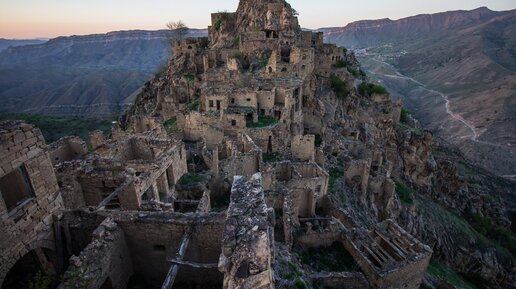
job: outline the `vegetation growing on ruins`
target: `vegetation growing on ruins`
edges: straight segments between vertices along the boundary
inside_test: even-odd
[[[332,75],[330,76],[331,86],[332,88],[338,98],[345,98],[348,94],[349,93],[346,82],[341,79],[337,76],[336,75]]]
[[[279,120],[271,116],[259,116],[258,120],[259,121],[255,123],[251,123],[247,124],[247,127],[250,128],[261,128],[271,126],[276,124],[280,121]]]
[[[273,152],[269,153],[265,152],[262,154],[262,158],[264,162],[277,162],[282,160],[281,155],[277,152]]]
[[[168,134],[171,134],[179,132],[179,129],[177,125],[177,120],[176,118],[172,118],[168,120],[163,123],[165,129]]]
[[[179,184],[187,186],[190,185],[194,185],[199,183],[202,181],[202,177],[198,174],[194,173],[187,173],[180,178],[179,183]]]

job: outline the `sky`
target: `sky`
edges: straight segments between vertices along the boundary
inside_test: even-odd
[[[181,20],[193,28],[205,28],[209,25],[210,13],[220,11],[235,11],[239,0],[192,0],[188,1],[170,0],[0,0],[0,38],[15,38],[19,39],[36,38],[50,38],[60,36],[92,34],[120,30],[142,29],[149,30],[164,29],[166,22]],[[418,14],[442,12],[452,10],[469,10],[484,6],[496,11],[516,9],[516,0],[352,0],[291,0],[287,1],[300,13],[299,19],[303,28],[315,28],[335,26],[344,26],[348,23],[357,20],[386,18],[397,19]]]

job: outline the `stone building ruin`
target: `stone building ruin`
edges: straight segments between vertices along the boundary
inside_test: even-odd
[[[213,13],[208,38],[190,38],[176,41],[165,79],[151,80],[130,111],[113,127],[110,137],[93,131],[87,144],[77,137],[67,137],[47,146],[39,130],[22,122],[1,122],[0,127],[1,254],[0,285],[7,289],[27,281],[20,272],[28,269],[52,276],[63,276],[62,280],[54,279],[52,288],[228,288],[280,288],[280,256],[337,246],[359,265],[352,270],[342,267],[330,272],[306,265],[305,278],[329,288],[418,288],[433,251],[409,234],[392,220],[397,199],[393,194],[391,176],[404,174],[394,165],[401,162],[396,150],[393,125],[399,121],[400,106],[377,94],[361,100],[384,105],[376,111],[365,112],[353,86],[355,70],[360,70],[353,55],[340,47],[323,43],[323,33],[301,30],[293,8],[283,0],[241,0],[237,12]],[[371,230],[364,229],[328,199],[335,190],[335,174],[330,169],[335,163],[344,167],[338,176],[346,181],[341,186],[354,191],[363,204],[377,212],[378,221]],[[348,97],[338,96],[331,81],[336,77],[347,89]],[[380,149],[372,153],[372,145],[384,139]]]

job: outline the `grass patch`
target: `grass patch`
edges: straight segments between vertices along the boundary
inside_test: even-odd
[[[202,177],[199,175],[195,173],[189,173],[184,175],[180,178],[179,183],[181,185],[186,185],[184,186],[190,185],[194,185],[199,183],[202,181]]]
[[[164,122],[164,127],[165,129],[168,134],[171,134],[179,132],[179,129],[177,125],[177,120],[176,118],[172,118]]]
[[[270,116],[261,116],[258,118],[258,122],[254,123],[250,123],[246,126],[249,128],[261,128],[271,126],[276,124],[280,121],[275,118]]]
[[[413,193],[412,189],[411,189],[403,183],[399,181],[395,180],[396,190],[396,192],[401,202],[405,204],[412,204],[413,202]]]
[[[373,84],[371,83],[363,82],[357,86],[358,92],[362,95],[382,94],[388,94],[387,90],[382,86]]]
[[[349,92],[347,87],[347,83],[335,75],[331,75],[330,77],[331,85],[332,90],[333,90],[338,98],[345,98],[348,94]]]
[[[277,162],[282,160],[281,155],[277,152],[273,152],[271,153],[264,153],[262,154],[262,158],[264,162]]]
[[[352,271],[359,271],[359,267],[350,254],[340,242],[334,242],[331,246],[325,247],[311,248],[307,249],[300,253],[300,258],[303,263],[308,265],[317,271],[335,272]]]
[[[85,140],[89,140],[89,132],[96,130],[101,130],[105,134],[109,134],[111,130],[112,122],[117,117],[105,118],[74,118],[39,115],[16,113],[0,113],[0,120],[22,120],[39,128],[42,132],[47,143],[51,143],[65,136],[74,135],[78,136]]]
[[[467,289],[479,289],[476,286],[468,282],[461,276],[457,273],[445,265],[438,262],[439,261],[431,260],[427,272],[430,274],[455,286],[455,287]]]

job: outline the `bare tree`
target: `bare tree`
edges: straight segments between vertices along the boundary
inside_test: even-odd
[[[166,27],[172,31],[173,31],[174,38],[177,40],[181,40],[185,37],[188,32],[189,28],[187,27],[183,21],[179,20],[180,21],[172,21],[166,24]]]

